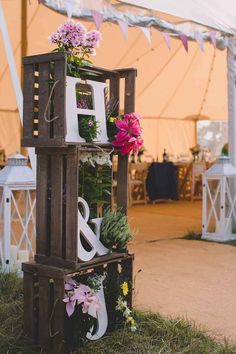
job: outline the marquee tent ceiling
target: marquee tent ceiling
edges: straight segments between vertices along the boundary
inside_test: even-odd
[[[235,34],[236,23],[235,0],[204,0],[206,1],[198,0],[128,0],[119,0],[120,2],[134,6],[138,6],[142,8],[153,10],[160,12],[166,13],[170,15],[179,16],[191,21],[210,27],[229,34]]]
[[[215,120],[227,119],[227,84],[226,61],[226,51],[217,51],[211,43],[205,43],[205,52],[201,51],[195,42],[189,42],[189,50],[187,54],[180,40],[171,39],[171,50],[168,49],[161,33],[155,29],[151,29],[152,45],[148,43],[147,39],[139,28],[133,28],[129,27],[128,40],[125,40],[118,24],[102,23],[101,30],[103,39],[97,52],[97,56],[92,59],[94,64],[112,69],[126,67],[136,67],[138,71],[136,97],[136,109],[146,120],[148,125],[157,118],[159,122],[168,120],[177,122],[182,120],[186,123],[204,117]],[[49,9],[41,4],[36,0],[27,1],[28,15],[28,22],[27,26],[28,40],[27,53],[31,55],[50,51],[54,48],[47,42],[48,35],[57,28],[66,17]],[[20,48],[21,44],[20,29],[20,0],[2,0],[3,5],[19,73],[21,67]],[[0,70],[0,115],[5,117],[5,121],[9,120],[8,110],[12,111],[15,116],[16,103],[8,69],[4,50],[1,49],[2,56]],[[93,23],[84,23],[89,30],[95,27]],[[11,130],[9,130],[8,145],[12,142]],[[193,133],[191,133],[189,139],[189,145],[194,141]],[[166,15],[165,20],[174,20],[171,16]],[[1,132],[0,133],[0,145],[3,140]],[[2,40],[0,37],[0,47],[3,48]]]
[[[203,115],[211,119],[227,119],[227,95],[226,52],[218,51],[209,43],[205,43],[205,50],[203,54],[195,42],[189,43],[189,52],[186,53],[180,41],[171,38],[171,50],[168,49],[160,32],[152,29],[152,45],[150,46],[142,31],[137,28],[129,28],[128,40],[126,41],[117,25],[107,23],[103,23],[101,29],[103,39],[97,52],[97,56],[92,59],[95,65],[114,69],[124,67],[136,67],[138,71],[137,84],[137,102],[136,109],[143,117],[181,119],[191,116],[195,119]],[[50,10],[43,6],[38,4],[36,0],[31,0],[31,5],[28,5],[28,47],[27,52],[31,55],[50,51],[54,48],[47,42],[48,35],[58,27],[65,17]],[[17,61],[19,72],[21,67],[20,48],[20,7],[20,2],[16,0],[9,1],[3,0],[4,8],[10,32],[10,36]],[[16,106],[8,71],[6,58],[3,59],[0,71],[0,110],[15,110]],[[92,23],[85,23],[87,28],[94,28]]]

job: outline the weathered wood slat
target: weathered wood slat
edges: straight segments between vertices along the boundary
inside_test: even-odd
[[[115,75],[117,76],[113,76],[110,80],[110,100],[118,100],[118,103],[115,109],[112,113],[112,115],[116,117],[117,116],[119,115],[119,110],[120,92],[120,84],[119,75]]]
[[[128,155],[122,156],[119,153],[118,157],[118,161],[117,180],[117,207],[122,209],[122,211],[126,214],[127,214],[128,206]]]
[[[49,322],[50,314],[51,316],[50,309],[50,295],[49,278],[39,276],[39,316],[38,321],[39,319],[38,328],[38,338],[40,345],[44,348],[49,348],[50,346]]]
[[[66,211],[65,215],[66,219],[66,223],[65,227],[66,233],[66,241],[65,243],[66,247],[65,258],[69,260],[73,260],[77,262],[77,240],[78,206],[78,153],[75,148],[73,155],[67,155],[67,160],[66,158],[67,163],[66,180]]]
[[[68,268],[56,267],[38,263],[33,261],[22,264],[22,269],[25,273],[36,274],[39,276],[52,278],[59,279],[64,279],[64,275],[73,274],[77,272],[88,270],[94,268],[99,267],[105,264],[115,263],[118,262],[118,263],[123,262],[129,259],[134,259],[134,255],[127,253],[116,253],[118,252],[108,255],[100,257],[96,257],[92,261],[88,262],[81,263],[78,265],[79,269],[73,270]]]
[[[50,153],[50,156],[59,155],[74,155],[76,151],[76,148],[71,146],[66,146],[68,147],[54,147],[54,148],[49,150],[48,148],[42,147],[36,147],[35,152],[36,150],[36,154],[40,154],[47,155]]]
[[[34,275],[35,273],[39,276],[52,278],[57,279],[64,279],[64,274],[65,272],[66,271],[61,268],[50,266],[34,262],[28,262],[22,264],[22,269],[25,275],[27,273]]]
[[[128,71],[125,76],[125,88],[124,107],[124,113],[127,113],[134,112],[135,108],[135,82],[137,73],[136,70],[131,69],[131,70]]]
[[[62,185],[63,179],[63,155],[55,155],[51,160],[51,232],[50,255],[57,257],[62,257],[62,207],[63,189]]]
[[[39,124],[38,128],[39,132],[39,136],[40,140],[42,136],[44,138],[49,138],[49,132],[50,130],[49,123],[45,121],[44,114],[45,116],[45,112],[49,97],[49,86],[50,74],[49,65],[51,65],[48,62],[44,63],[40,63],[39,66],[39,90],[38,88],[39,94]]]
[[[48,156],[44,155],[38,155],[37,162],[37,178],[36,201],[37,199],[36,206],[36,236],[37,234],[36,241],[36,253],[43,254],[47,254],[48,241],[47,238],[47,217],[48,211],[47,204],[47,200],[48,194],[47,196],[48,173]]]
[[[59,118],[53,120],[55,121],[51,123],[54,125],[54,130],[53,128],[55,138],[60,137],[65,137],[66,133],[65,128],[66,128],[65,117],[65,101],[66,79],[66,60],[62,60],[64,61],[59,61],[55,62],[55,72],[54,81],[59,83],[55,86],[54,91],[54,102],[57,104],[54,104],[54,116]]]
[[[24,307],[23,305],[24,311],[24,332],[32,341],[33,342],[36,336],[34,323],[35,323],[34,302],[34,289],[33,278],[34,278],[33,274],[27,273],[25,273],[24,276],[23,282],[23,286],[24,294],[28,294],[24,297]]]
[[[36,261],[45,266],[48,265],[48,266],[65,268],[66,269],[70,269],[70,273],[72,270],[76,271],[83,270],[100,265],[106,263],[108,264],[113,262],[116,260],[122,260],[122,259],[127,257],[127,253],[112,253],[111,255],[107,255],[98,257],[96,257],[92,260],[88,262],[80,262],[68,260],[56,257],[40,255],[36,254],[35,257],[35,261]]]
[[[53,53],[48,53],[36,55],[28,56],[23,58],[23,63],[24,65],[29,64],[41,63],[48,62],[52,61],[61,60],[64,58],[66,58],[67,54],[64,52],[51,52]]]
[[[35,256],[35,261],[43,265],[52,266],[52,267],[67,268],[73,270],[77,269],[77,261],[67,260],[60,257],[48,256],[37,254]]]
[[[53,348],[57,353],[61,353],[64,345],[63,338],[64,340],[64,323],[65,309],[65,305],[62,300],[63,299],[65,294],[64,285],[64,279],[54,279],[54,293],[53,314],[52,318],[53,326],[52,340],[53,342]]]
[[[23,131],[23,136],[27,138],[32,138],[33,136],[33,130],[34,108],[34,78],[35,80],[34,73],[34,65],[26,65],[24,69],[24,87],[23,98],[24,96],[23,103],[23,114],[24,118]]]
[[[117,186],[117,206],[122,208],[123,212],[127,214],[128,202],[128,156],[123,156],[119,155],[118,160]],[[134,112],[135,108],[135,88],[136,70],[130,69],[132,70],[120,71],[121,76],[125,77],[125,87],[124,108],[124,113]]]
[[[39,137],[41,138],[23,138],[21,141],[21,145],[25,147],[58,147],[69,146],[65,143],[65,139],[63,138],[55,138],[53,139]]]

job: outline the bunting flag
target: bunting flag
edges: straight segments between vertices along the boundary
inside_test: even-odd
[[[117,20],[117,21],[124,36],[127,41],[128,38],[128,26],[127,22],[121,21],[122,20]]]
[[[184,47],[186,51],[187,53],[188,51],[188,37],[184,34],[180,34],[179,37],[181,40]]]
[[[96,25],[96,29],[99,30],[103,21],[103,14],[102,14],[95,10],[91,10],[92,15],[95,25]]]
[[[149,43],[151,46],[151,34],[150,27],[138,27],[141,29]]]
[[[64,4],[66,9],[68,18],[70,19],[72,17],[74,8],[75,5],[74,0],[64,0]]]
[[[204,52],[204,41],[202,35],[199,31],[195,31],[194,34],[195,39],[198,44],[198,45],[202,52]]]
[[[211,32],[209,33],[211,41],[211,42],[216,49],[216,32]]]
[[[169,50],[171,49],[170,38],[170,34],[166,32],[161,32],[162,35]]]

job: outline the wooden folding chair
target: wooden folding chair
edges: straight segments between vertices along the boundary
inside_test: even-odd
[[[146,162],[142,162],[140,163],[131,163],[129,166],[129,177],[128,181],[129,185],[129,205],[138,204],[138,203],[142,203],[146,204],[147,202],[146,181],[146,180],[148,169],[149,164]]]

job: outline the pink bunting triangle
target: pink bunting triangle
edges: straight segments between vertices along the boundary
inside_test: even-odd
[[[138,27],[143,31],[144,34],[150,45],[151,45],[151,32],[149,27],[140,27],[142,26]]]
[[[188,37],[184,34],[180,34],[179,37],[181,40],[184,47],[186,51],[187,53],[188,51]]]
[[[199,31],[195,31],[194,34],[195,39],[198,44],[198,45],[202,52],[204,52],[204,41],[202,35]]]
[[[216,32],[210,32],[209,34],[210,36],[211,42],[215,48],[216,46]]]
[[[171,49],[170,38],[170,34],[166,32],[161,32],[162,35],[169,50]]]
[[[102,14],[95,10],[91,10],[91,11],[95,25],[96,25],[96,29],[99,30],[103,21],[103,14]]]
[[[127,22],[126,22],[119,20],[117,21],[124,36],[127,41],[128,38],[128,26]]]

